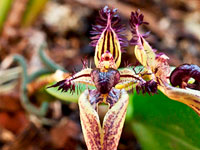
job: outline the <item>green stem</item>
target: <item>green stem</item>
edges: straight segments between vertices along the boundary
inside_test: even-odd
[[[42,44],[40,47],[39,51],[39,55],[44,64],[50,69],[50,70],[55,72],[57,70],[61,70],[65,72],[69,72],[68,71],[64,69],[64,68],[59,65],[58,65],[51,60],[44,52],[45,46],[45,44]]]
[[[39,107],[41,108],[38,108],[32,104],[28,98],[27,93],[28,95],[27,88],[27,84],[28,84],[30,80],[27,73],[27,68],[26,63],[23,57],[19,55],[15,55],[14,57],[14,61],[18,62],[23,69],[22,73],[22,77],[23,81],[22,79],[21,92],[21,98],[22,102],[21,100],[22,105],[25,109],[28,112],[36,115],[41,117],[45,116],[47,111],[48,105],[48,103],[47,102],[43,102],[41,106]]]

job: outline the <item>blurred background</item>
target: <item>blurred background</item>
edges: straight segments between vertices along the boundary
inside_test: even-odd
[[[52,82],[51,74],[56,71],[56,67],[68,72],[79,71],[82,67],[81,59],[85,58],[94,66],[93,60],[94,52],[94,48],[89,45],[90,41],[90,32],[100,9],[107,5],[112,8],[118,8],[118,12],[121,17],[121,22],[127,26],[127,38],[131,39],[128,22],[131,12],[139,9],[144,15],[144,20],[151,24],[141,27],[141,32],[151,31],[150,35],[147,39],[153,48],[168,55],[170,65],[175,66],[185,63],[190,63],[200,65],[200,0],[99,0],[0,0],[0,149],[5,150],[82,150],[86,149],[80,126],[78,106],[76,102],[66,101],[62,101],[50,95],[44,90],[44,86]],[[119,150],[138,150],[142,149],[140,144],[134,134],[129,132],[129,126],[126,124],[119,145]],[[123,55],[121,67],[124,66],[123,59],[130,64],[137,64],[133,51],[134,47],[129,46]],[[48,81],[40,76],[48,74]],[[34,108],[38,108],[44,106],[40,113]],[[45,45],[44,51],[41,50],[41,45]],[[14,60],[13,57],[16,53],[18,55]],[[49,107],[44,107],[47,102]],[[27,67],[25,70],[24,63]],[[29,76],[28,80],[25,76]],[[45,109],[45,113],[41,112]],[[69,75],[66,72],[65,76]]]

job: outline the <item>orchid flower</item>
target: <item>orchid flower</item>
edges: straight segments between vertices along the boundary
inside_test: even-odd
[[[163,53],[159,53],[157,54],[155,50],[151,48],[151,47],[145,39],[149,33],[145,34],[141,34],[139,31],[139,26],[143,24],[147,24],[147,23],[143,21],[144,17],[143,15],[138,12],[140,11],[134,11],[136,12],[132,12],[130,21],[131,31],[132,31],[133,37],[130,41],[131,45],[135,45],[135,54],[138,61],[145,67],[146,71],[147,72],[151,74],[149,78],[153,79],[157,84],[158,85],[158,89],[161,91],[172,100],[176,100],[185,104],[192,108],[193,110],[197,112],[198,115],[200,115],[200,67],[196,65],[190,64],[184,64],[178,67],[172,72],[168,63],[169,58]],[[192,84],[188,82],[192,77],[194,81]]]
[[[120,24],[120,18],[118,14],[116,9],[110,9],[106,6],[99,11],[99,16],[97,19],[97,25],[93,25],[93,31],[91,31],[92,36],[92,40],[91,45],[95,47],[95,53],[94,60],[96,67],[95,69],[89,68],[84,62],[83,69],[70,77],[58,82],[50,87],[59,87],[58,90],[66,91],[70,90],[72,93],[75,91],[75,87],[80,83],[96,87],[94,90],[87,89],[80,95],[79,100],[80,118],[84,137],[88,150],[107,150],[109,149],[116,150],[117,148],[125,118],[128,104],[129,97],[126,91],[134,88],[135,86],[139,90],[150,93],[156,93],[157,89],[157,84],[153,80],[145,81],[140,75],[135,72],[133,68],[126,68],[119,70],[117,70],[120,65],[121,61],[121,56],[124,48],[127,44],[127,39],[124,37],[123,32],[125,30],[124,26]],[[98,115],[98,106],[100,103],[104,103],[108,105],[109,109],[104,118],[102,126]]]
[[[110,9],[106,6],[99,11],[99,16],[97,19],[97,25],[93,25],[91,45],[95,47],[95,53],[94,60],[96,68],[90,69],[84,61],[82,70],[67,78],[58,82],[50,87],[56,87],[63,92],[70,91],[71,93],[75,92],[76,87],[81,83],[95,87],[95,89],[87,89],[80,95],[78,105],[79,103],[81,126],[88,150],[116,150],[121,134],[125,118],[129,97],[127,91],[131,90],[135,87],[137,92],[141,91],[144,93],[152,94],[157,93],[157,88],[170,98],[186,104],[200,114],[200,101],[199,80],[200,70],[198,66],[191,65],[178,67],[169,77],[170,71],[171,73],[170,67],[167,62],[169,58],[165,54],[161,53],[157,54],[151,47],[145,39],[149,33],[141,34],[139,31],[139,26],[143,24],[149,24],[143,21],[144,16],[138,12],[140,11],[132,12],[130,20],[131,31],[133,35],[132,39],[130,40],[130,44],[135,45],[135,49],[134,51],[137,59],[144,67],[143,71],[137,73],[134,68],[128,67],[118,70],[121,62],[121,55],[127,45],[127,40],[123,32],[126,28],[120,24],[120,19],[116,9]],[[98,107],[100,103],[108,104],[109,108],[104,117],[102,125],[101,125],[98,113]],[[190,77],[193,77],[196,81],[192,84],[186,84]],[[185,89],[171,86],[170,84],[169,78],[174,86],[179,85]],[[181,75],[181,79],[177,81],[176,77]],[[145,74],[148,78],[144,77]]]

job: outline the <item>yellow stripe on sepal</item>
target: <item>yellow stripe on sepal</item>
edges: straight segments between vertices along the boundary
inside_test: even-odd
[[[107,51],[111,53],[112,54],[116,64],[117,68],[120,66],[121,60],[121,49],[119,40],[116,33],[115,32],[111,27],[112,26],[107,26],[105,30],[102,33],[97,43],[95,50],[95,54],[94,59],[96,67],[97,67],[101,58],[102,54],[106,52]]]
[[[155,61],[156,57],[155,53],[151,47],[148,43],[144,38],[141,38],[142,42],[142,45],[140,46],[136,45],[135,48],[135,55],[138,61],[145,67],[150,68],[152,69],[155,65]]]

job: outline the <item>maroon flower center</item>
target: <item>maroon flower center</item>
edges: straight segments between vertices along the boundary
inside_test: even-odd
[[[112,88],[113,87],[118,83],[119,83],[120,75],[119,71],[118,71],[114,69],[110,69],[106,72],[101,72],[100,69],[93,69],[91,73],[91,76],[94,83],[98,91],[102,94],[104,94],[109,93],[109,92]]]

